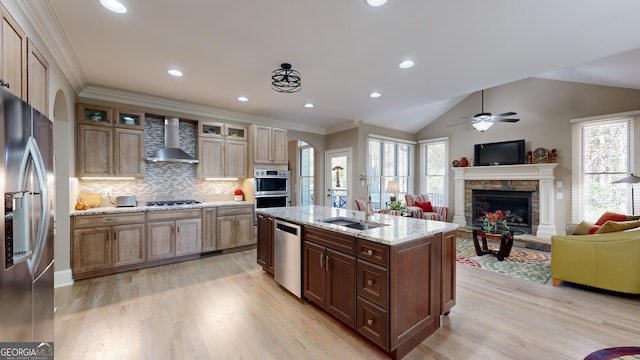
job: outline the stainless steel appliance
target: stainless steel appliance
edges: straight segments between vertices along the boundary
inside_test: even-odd
[[[196,200],[188,199],[184,200],[162,200],[148,201],[146,202],[146,206],[156,206],[165,207],[169,206],[186,205],[200,204],[201,202]]]
[[[302,257],[301,234],[301,226],[280,220],[275,220],[274,241],[274,280],[300,299],[302,295],[302,272],[301,261]]]
[[[116,199],[116,207],[135,207],[136,205],[136,199],[135,195],[127,195],[123,196],[117,196]]]
[[[254,211],[261,208],[280,207],[290,206],[289,191],[289,171],[285,170],[277,170],[255,169],[254,174],[255,179],[254,184]]]
[[[254,172],[255,183],[254,188],[254,196],[285,194],[289,194],[289,170],[273,170],[255,169]]]
[[[0,342],[53,341],[54,284],[53,217],[54,200],[53,195],[54,182],[53,165],[53,125],[51,121],[6,90],[0,89],[0,149],[4,152],[0,162],[0,184],[4,198],[2,213],[4,220],[0,224],[3,240],[0,244],[4,262],[0,274]]]

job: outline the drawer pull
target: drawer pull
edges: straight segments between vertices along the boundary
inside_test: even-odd
[[[366,252],[368,255],[372,256],[373,254],[373,250],[371,249],[367,249]]]
[[[117,220],[118,219],[111,218],[107,218],[103,220],[106,222],[109,222]]]
[[[374,280],[373,279],[369,279],[368,281],[367,279],[367,284],[368,286],[372,286],[374,284]]]
[[[367,322],[368,325],[371,326],[375,323],[374,319],[368,319]]]

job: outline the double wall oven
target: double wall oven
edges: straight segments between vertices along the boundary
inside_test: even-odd
[[[255,169],[254,172],[255,183],[254,187],[255,209],[274,207],[284,207],[290,205],[289,196],[289,187],[290,179],[288,170]]]

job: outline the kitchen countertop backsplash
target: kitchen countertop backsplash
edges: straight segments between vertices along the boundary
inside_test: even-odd
[[[71,210],[75,212],[74,207],[79,193],[97,193],[104,194],[109,189],[111,204],[108,196],[103,196],[103,203],[100,207],[112,207],[117,195],[135,195],[138,203],[143,205],[146,201],[182,199],[192,199],[204,202],[232,201],[234,190],[239,188],[244,190],[245,194],[253,189],[253,179],[227,180],[209,181],[197,178],[197,164],[161,162],[145,162],[145,174],[144,179],[128,180],[80,180],[73,178],[70,182],[70,202]],[[150,156],[156,151],[164,146],[164,119],[145,117],[145,157]],[[181,120],[179,124],[179,142],[180,148],[191,155],[196,156],[197,140],[197,128],[195,123]]]

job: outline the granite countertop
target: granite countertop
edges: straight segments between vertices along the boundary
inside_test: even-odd
[[[335,217],[342,217],[356,220],[362,222],[366,214],[360,211],[334,208],[322,206],[295,206],[291,207],[265,208],[255,210],[258,213],[303,225],[312,225],[316,227],[388,245],[396,245],[435,234],[454,230],[458,228],[458,224],[381,214],[375,214],[369,218],[368,223],[386,224],[382,226],[366,230],[358,230],[323,222],[319,220]]]
[[[115,214],[122,213],[143,212],[157,211],[174,210],[182,210],[229,206],[248,205],[253,206],[253,202],[243,201],[214,201],[210,202],[204,202],[197,204],[166,206],[147,206],[125,207],[99,207],[86,210],[75,210],[69,213],[72,216],[97,215],[106,214]]]

